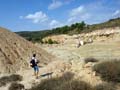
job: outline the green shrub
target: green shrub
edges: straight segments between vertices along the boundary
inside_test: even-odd
[[[85,63],[92,62],[98,62],[98,60],[94,58],[85,58]]]
[[[93,70],[97,72],[99,75],[100,73],[101,78],[106,81],[120,82],[120,61],[114,60],[112,61],[108,61],[97,64],[93,67]]]
[[[22,76],[15,74],[8,76],[4,76],[0,78],[0,87],[3,86],[4,86],[8,83],[18,81],[22,81]]]
[[[95,89],[96,90],[116,90],[116,88],[114,84],[110,83],[103,83],[101,84],[100,84],[94,87]]]
[[[52,39],[48,39],[48,44],[53,44],[53,43]]]
[[[60,44],[56,41],[53,41],[53,44]]]
[[[41,40],[46,37],[52,35],[68,34],[72,35],[75,34],[84,33],[88,33],[93,31],[102,29],[106,28],[110,28],[119,27],[120,25],[120,18],[115,18],[117,19],[112,19],[106,22],[98,24],[88,25],[83,21],[78,23],[75,23],[69,26],[66,26],[54,28],[51,30],[36,31],[28,32],[30,31],[24,32],[26,31],[20,32],[16,32],[16,33],[30,41],[35,42],[39,42],[39,39],[41,39]]]
[[[24,85],[16,82],[14,82],[10,85],[9,90],[23,90],[24,89]]]
[[[42,43],[49,44],[60,44],[58,42],[54,40],[54,41],[51,39],[47,39],[49,40],[46,40]]]

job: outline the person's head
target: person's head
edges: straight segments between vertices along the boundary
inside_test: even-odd
[[[33,54],[33,57],[36,57],[36,54]]]

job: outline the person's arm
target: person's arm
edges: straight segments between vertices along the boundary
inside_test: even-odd
[[[30,66],[32,66],[32,63],[30,63]]]
[[[31,68],[33,66],[32,61],[31,59],[30,64]]]

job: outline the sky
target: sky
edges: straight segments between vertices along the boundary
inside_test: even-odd
[[[54,28],[66,25],[70,25],[77,22],[85,21],[85,23],[90,24],[94,24],[104,22],[108,20],[113,18],[120,17],[120,0],[0,0],[0,27],[3,27],[8,29],[14,32],[23,31],[32,31],[45,30]]]

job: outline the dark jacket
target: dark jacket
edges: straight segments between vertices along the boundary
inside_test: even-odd
[[[37,62],[35,62],[35,59],[33,59],[29,62],[33,65],[30,66],[33,67],[37,66]]]

